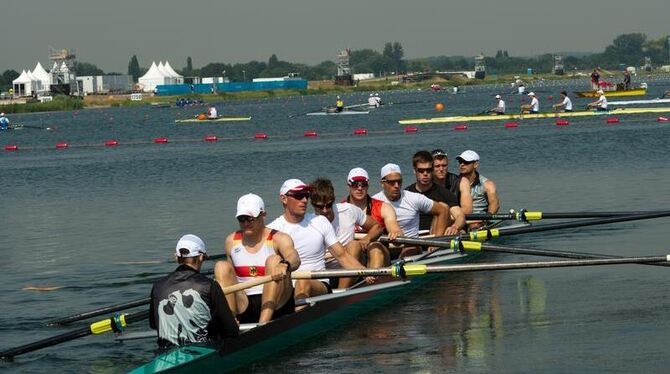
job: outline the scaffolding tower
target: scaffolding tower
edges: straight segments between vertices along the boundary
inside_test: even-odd
[[[475,78],[478,79],[484,79],[486,75],[485,56],[481,54],[475,57]]]
[[[337,56],[337,74],[335,78],[335,84],[349,86],[353,85],[353,77],[350,65],[350,49],[348,48],[339,52]]]
[[[560,55],[555,55],[554,58],[554,64],[553,71],[555,75],[564,75],[565,69],[564,71],[563,57]]]
[[[51,92],[53,93],[72,94],[80,96],[80,90],[77,82],[75,69],[76,63],[76,54],[74,49],[56,49],[50,46],[49,47],[49,59],[54,63],[51,72],[52,79]]]

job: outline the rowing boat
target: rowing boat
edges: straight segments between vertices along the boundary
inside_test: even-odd
[[[307,113],[306,115],[311,116],[332,115],[357,115],[368,114],[371,112],[368,110],[344,110],[340,112],[328,111],[323,111]]]
[[[197,118],[181,119],[175,120],[175,123],[199,123],[222,122],[246,121],[251,120],[251,117],[229,116],[221,116],[214,119],[206,119],[202,120]]]
[[[576,117],[611,115],[623,115],[653,113],[670,113],[670,107],[656,108],[646,108],[617,108],[607,111],[580,111],[556,113],[552,112],[532,114],[526,114],[522,115],[518,114],[494,115],[473,115],[427,118],[399,120],[399,123],[405,125],[429,124],[462,122],[512,120],[557,118]]]
[[[662,99],[658,98],[656,99],[640,100],[618,101],[612,101],[608,102],[608,105],[635,105],[656,104],[661,104],[670,103],[670,98],[668,99]]]
[[[635,89],[622,90],[618,90],[604,91],[605,95],[608,97],[612,97],[635,96],[642,96],[646,95],[646,88],[633,88]],[[591,91],[575,91],[576,96],[581,97],[589,97],[587,98],[599,97],[598,91],[589,90]]]
[[[336,290],[331,294],[323,295],[297,301],[297,304],[308,305],[304,310],[284,316],[264,325],[260,325],[242,333],[238,338],[227,340],[220,350],[212,344],[196,344],[185,346],[157,356],[150,362],[132,370],[130,374],[166,373],[187,373],[198,372],[217,373],[231,371],[251,364],[294,345],[307,338],[322,333],[392,301],[416,288],[421,284],[435,278],[434,274],[404,280],[397,280],[344,290]],[[449,250],[435,251],[431,257],[416,256],[406,260],[420,264],[453,264],[470,260],[473,255]],[[517,223],[516,225],[524,226],[528,223]]]

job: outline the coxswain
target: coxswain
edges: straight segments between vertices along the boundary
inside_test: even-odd
[[[494,214],[498,212],[500,205],[495,183],[491,180],[481,175],[478,170],[480,165],[480,156],[474,151],[470,150],[466,150],[456,158],[459,164],[459,170],[461,177],[470,183],[472,204],[472,213],[487,213]],[[482,226],[482,221],[470,223],[470,229],[476,228]]]
[[[226,260],[217,262],[214,269],[216,280],[225,287],[252,280],[256,277],[271,275],[273,279],[271,282],[226,295],[231,310],[240,323],[264,323],[284,315],[294,312],[293,286],[289,274],[300,266],[300,259],[290,236],[267,227],[264,222],[266,214],[263,200],[257,195],[251,193],[238,198],[236,216],[240,229],[228,235],[225,241]]]
[[[156,282],[151,289],[149,323],[150,327],[158,331],[158,344],[160,348],[167,348],[212,340],[217,341],[238,336],[239,332],[239,327],[229,307],[221,287],[218,283],[200,273],[201,267],[207,256],[205,243],[195,235],[189,234],[181,237],[175,248],[175,256],[179,266],[170,274]]]
[[[455,235],[465,228],[466,223],[464,215],[458,203],[457,196],[445,188],[445,187],[433,182],[433,158],[430,152],[423,150],[415,153],[412,159],[413,169],[415,174],[416,182],[406,187],[404,190],[422,194],[437,203],[444,206],[450,214],[447,215],[446,230],[442,233],[438,233],[438,235]],[[421,212],[419,216],[419,230],[430,230],[434,215]]]
[[[489,110],[488,113],[497,114],[497,115],[501,115],[505,114],[505,103],[501,96],[499,94],[494,97],[497,101],[497,105]]]
[[[212,106],[208,108],[207,114],[207,118],[210,119],[215,119],[218,117],[218,113],[216,107]]]
[[[568,95],[567,91],[561,91],[560,95],[562,99],[560,103],[554,104],[553,107],[556,112],[561,111],[561,110],[565,112],[572,112],[573,108],[572,103]]]
[[[366,263],[368,268],[380,268],[389,264],[389,250],[377,240],[382,234],[384,230],[375,220],[358,207],[347,202],[335,203],[335,192],[331,181],[324,178],[318,178],[310,184],[312,189],[310,199],[316,215],[322,215],[330,221],[336,233],[338,241],[345,247],[346,251],[362,263]],[[341,265],[326,253],[326,268],[340,268]],[[354,278],[340,278],[337,288],[347,288],[353,283]],[[362,228],[365,232],[364,237],[355,240],[356,227]]]
[[[4,112],[3,112],[1,113],[0,114],[0,130],[8,130],[10,125],[10,123]]]
[[[344,103],[340,96],[337,96],[336,104],[335,107],[335,111],[338,112],[342,112],[344,109]]]
[[[607,111],[608,109],[608,104],[607,99],[602,89],[600,89],[596,92],[599,97],[596,101],[587,104],[587,108],[592,108],[596,110],[597,111]]]
[[[531,100],[530,104],[525,104],[521,105],[521,112],[522,114],[526,113],[535,114],[539,113],[539,101],[536,96],[534,92],[531,92],[527,94],[531,99]]]
[[[382,191],[374,195],[373,198],[378,199],[390,204],[394,208],[397,217],[397,221],[406,238],[418,238],[419,234],[419,217],[420,213],[429,214],[433,216],[433,221],[431,224],[431,234],[440,236],[445,232],[447,225],[448,209],[443,205],[439,204],[419,193],[403,190],[402,185],[402,176],[400,167],[396,164],[389,163],[383,166],[381,170],[381,183]],[[420,248],[416,246],[401,246],[391,250],[391,258],[403,257],[420,253]]]
[[[317,271],[325,269],[325,255],[327,249],[344,269],[361,269],[365,268],[358,260],[349,254],[338,240],[333,227],[326,217],[315,215],[306,211],[312,188],[298,179],[289,179],[284,182],[280,188],[279,197],[283,207],[283,214],[270,223],[268,227],[288,234],[292,239],[301,261],[298,271]],[[333,292],[328,279],[301,279],[294,281],[295,299],[301,299]],[[370,277],[365,279],[369,283],[374,282],[374,278]],[[297,306],[296,311],[305,307]]]

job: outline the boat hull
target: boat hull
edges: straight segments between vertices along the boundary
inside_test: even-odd
[[[371,113],[369,112],[371,111],[346,110],[345,111],[339,112],[324,112],[326,111],[308,113],[305,115],[312,116],[321,116],[326,115],[330,116],[331,115],[335,116],[340,115],[363,115]]]
[[[646,95],[646,89],[642,88],[635,88],[637,89],[621,90],[605,91],[605,95],[608,97],[614,97],[635,96],[642,96]],[[597,91],[575,91],[575,95],[579,97],[586,97],[590,98],[599,97],[599,94],[597,94]]]
[[[414,119],[400,120],[399,123],[405,125],[432,124],[447,123],[485,121],[517,120],[538,119],[548,119],[576,117],[582,117],[608,115],[625,115],[634,114],[657,113],[670,113],[670,107],[657,108],[617,108],[607,111],[582,111],[555,113],[546,113],[528,114],[522,115],[518,114],[500,115],[480,115],[443,117]]]
[[[224,117],[219,117],[215,119],[209,119],[201,120],[196,118],[184,119],[175,120],[175,123],[182,124],[186,124],[186,123],[190,124],[197,123],[202,124],[206,123],[221,122],[229,122],[246,121],[250,121],[252,117],[239,117],[228,116]]]

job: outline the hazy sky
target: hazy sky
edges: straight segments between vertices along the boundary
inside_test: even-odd
[[[653,39],[669,33],[668,18],[670,10],[669,0],[607,1],[563,0],[375,0],[246,0],[242,1],[200,0],[0,0],[0,38],[2,49],[0,69],[32,69],[38,60],[49,69],[48,46],[75,49],[79,60],[96,64],[105,71],[126,72],[130,57],[136,53],[141,66],[148,67],[152,60],[168,60],[175,69],[184,68],[186,56],[191,56],[195,68],[210,62],[234,63],[255,60],[266,61],[273,52],[282,60],[313,65],[325,60],[334,60],[338,50],[345,48],[382,50],[385,42],[398,40],[403,45],[406,58],[446,55],[474,55],[481,52],[491,56],[500,48],[515,56],[566,51],[601,51],[620,33],[643,32]]]

